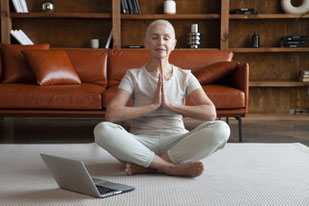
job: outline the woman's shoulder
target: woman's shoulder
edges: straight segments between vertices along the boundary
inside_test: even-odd
[[[177,66],[173,65],[174,67],[174,71],[176,75],[180,76],[187,77],[191,75],[191,70],[185,69],[183,69]]]
[[[127,74],[135,76],[141,74],[139,73],[143,72],[144,66],[143,66],[139,68],[131,68],[126,71]]]

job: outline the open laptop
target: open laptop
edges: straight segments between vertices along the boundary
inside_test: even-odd
[[[122,184],[115,183],[95,178],[91,178],[85,166],[82,161],[80,161],[58,157],[41,153],[40,155],[47,166],[50,170],[60,188],[81,193],[103,198],[115,195],[134,190],[134,187],[129,186]]]

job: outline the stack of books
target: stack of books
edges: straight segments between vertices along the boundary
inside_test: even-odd
[[[12,2],[17,13],[29,13],[28,7],[26,1],[27,0],[12,0]]]
[[[308,36],[292,35],[294,36],[286,36],[282,39],[281,44],[282,47],[296,48],[297,47],[304,47],[305,43],[305,41],[309,40],[308,39]]]
[[[299,81],[304,82],[309,82],[309,70],[302,70],[300,73],[299,77]]]
[[[25,33],[21,30],[11,30],[10,32],[13,37],[22,45],[32,45],[34,44]]]
[[[141,14],[141,13],[139,5],[138,0],[121,0],[121,12],[124,14]]]

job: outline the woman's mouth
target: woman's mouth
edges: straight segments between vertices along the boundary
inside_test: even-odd
[[[156,51],[161,52],[165,52],[165,49],[161,48],[157,48]]]

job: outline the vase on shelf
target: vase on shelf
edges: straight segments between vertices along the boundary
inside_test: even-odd
[[[176,14],[176,2],[173,0],[165,0],[164,4],[163,8],[164,6],[164,13],[167,14]]]

